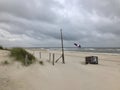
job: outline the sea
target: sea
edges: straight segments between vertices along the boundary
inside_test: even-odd
[[[88,52],[101,53],[115,53],[120,54],[120,47],[84,47],[80,48],[74,47],[64,47],[64,51],[70,51],[83,52]],[[61,47],[33,47],[31,48],[37,49],[41,49],[54,50],[61,50]]]

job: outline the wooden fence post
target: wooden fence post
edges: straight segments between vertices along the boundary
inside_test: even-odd
[[[51,60],[51,53],[49,53],[49,63]]]
[[[54,65],[55,55],[53,52],[53,60],[52,64]]]
[[[39,52],[40,60],[41,58],[41,52]]]

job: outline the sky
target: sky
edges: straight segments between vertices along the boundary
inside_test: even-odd
[[[6,47],[17,47],[15,46],[22,47],[58,47],[61,45],[60,36],[60,29],[62,29],[64,41],[64,46],[67,47],[74,47],[74,43],[80,43],[82,47],[120,47],[120,0],[0,0],[0,45],[2,45]]]

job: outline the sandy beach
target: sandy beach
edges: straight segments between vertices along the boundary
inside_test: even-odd
[[[60,57],[61,53],[60,51],[40,50],[26,50],[32,53],[36,57],[38,61],[42,61],[41,60],[44,62],[44,65],[41,65],[37,62],[34,64],[27,67],[23,66],[19,63],[17,62],[13,62],[12,58],[9,57],[9,51],[0,50],[0,90],[120,90],[120,54],[97,53],[87,52],[74,52],[66,51],[65,54],[65,64],[62,64],[61,59],[53,66],[52,63],[52,57],[50,61],[49,58],[49,53],[55,53],[55,60],[56,60]],[[90,56],[93,55],[98,56],[99,60],[99,64],[98,65],[94,65],[90,64],[85,65],[85,58],[86,56]],[[6,59],[9,63],[8,65],[4,65],[3,63]],[[41,53],[41,59],[40,57],[40,51]]]

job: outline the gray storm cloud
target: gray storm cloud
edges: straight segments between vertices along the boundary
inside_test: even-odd
[[[60,44],[60,28],[64,29],[63,30],[64,42],[65,46],[73,46],[74,41],[75,42],[79,42],[83,45],[81,46],[96,47],[94,46],[103,47],[119,47],[120,45],[120,14],[120,1],[118,0],[70,0],[72,1],[66,0],[0,0],[0,43],[1,45],[10,46],[31,46],[35,47],[52,46],[59,46]]]

